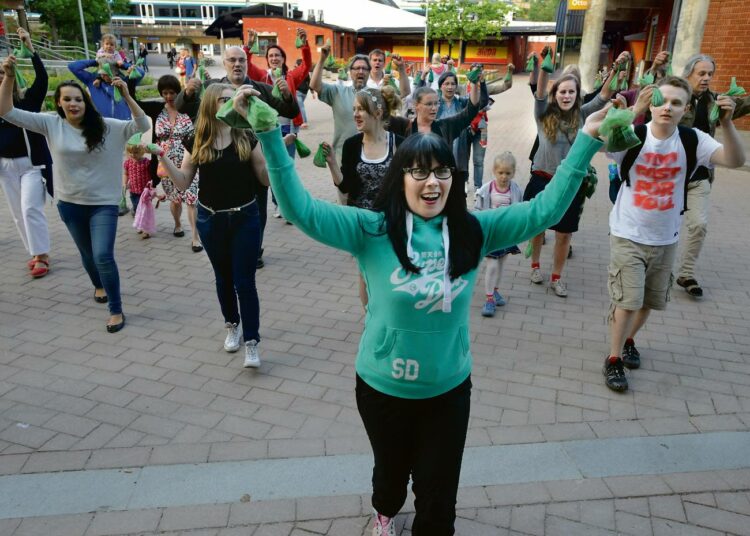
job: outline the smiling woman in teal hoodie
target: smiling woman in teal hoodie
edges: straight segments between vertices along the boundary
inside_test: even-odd
[[[479,262],[486,253],[524,241],[559,220],[579,188],[591,159],[603,143],[595,137],[606,110],[592,115],[546,190],[532,201],[472,214],[466,210],[463,188],[450,147],[435,134],[412,135],[398,149],[391,164],[374,211],[336,205],[313,198],[302,185],[277,127],[254,124],[266,158],[270,180],[284,217],[314,239],[354,255],[367,284],[369,300],[355,367],[357,404],[373,448],[375,463],[373,478],[374,535],[395,535],[393,518],[403,505],[410,475],[413,481],[416,514],[411,532],[416,536],[454,535],[456,493],[469,416],[471,357],[469,339],[469,308]],[[234,100],[236,111],[247,117],[247,98],[253,90],[240,90]]]

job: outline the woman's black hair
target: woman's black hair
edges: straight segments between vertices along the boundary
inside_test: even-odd
[[[59,103],[61,96],[61,89],[64,87],[72,87],[76,88],[81,92],[85,105],[84,115],[81,123],[83,127],[82,134],[90,153],[104,144],[104,137],[107,131],[107,128],[100,113],[99,113],[89,95],[78,83],[72,80],[68,80],[60,83],[54,93],[54,101],[59,115],[65,119],[65,114]]]
[[[419,273],[421,269],[414,265],[407,255],[406,244],[407,239],[406,224],[406,215],[409,210],[404,191],[404,180],[414,180],[405,176],[403,169],[413,167],[434,168],[433,161],[454,169],[452,183],[442,215],[447,217],[450,243],[448,255],[450,266],[450,276],[453,280],[479,266],[481,249],[483,241],[483,232],[478,221],[466,208],[466,201],[462,185],[465,179],[465,172],[455,170],[456,164],[451,148],[441,137],[431,133],[425,134],[418,133],[410,136],[400,145],[390,164],[374,206],[375,209],[384,213],[384,225],[394,250],[404,270],[414,273]]]
[[[178,78],[171,74],[167,74],[160,77],[157,82],[157,90],[160,96],[164,90],[171,90],[178,94],[181,92],[182,88]]]

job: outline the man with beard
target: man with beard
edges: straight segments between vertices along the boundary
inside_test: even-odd
[[[687,209],[684,219],[685,231],[682,255],[679,259],[676,283],[683,288],[691,297],[698,298],[703,297],[703,290],[695,277],[695,266],[707,232],[709,206],[709,196],[714,177],[713,169],[700,165],[689,180],[687,195]],[[716,66],[713,57],[703,54],[698,54],[689,58],[682,76],[687,79],[693,89],[689,108],[680,123],[682,126],[693,127],[714,137],[719,121],[711,122],[709,118],[710,111],[718,96],[709,86],[715,73]],[[736,105],[731,119],[736,119],[750,113],[750,97],[731,97]]]
[[[228,84],[236,88],[247,84],[259,92],[258,98],[276,110],[280,116],[292,119],[298,115],[299,109],[296,97],[292,95],[285,81],[281,78],[275,81],[281,92],[282,98],[277,98],[272,95],[273,87],[265,83],[252,81],[247,75],[247,57],[245,51],[240,47],[235,46],[225,49],[223,62],[226,72],[226,76],[219,80],[209,79],[203,82],[195,76],[187,82],[184,90],[180,92],[175,100],[175,104],[179,112],[188,114],[194,122],[199,109],[201,83],[205,88],[214,83]],[[267,210],[268,188],[258,184],[258,193],[257,197],[261,226],[261,246],[267,218]],[[265,265],[262,257],[263,249],[262,246],[257,263],[257,268],[261,268]]]
[[[322,79],[323,66],[332,50],[330,44],[322,46],[320,57],[313,71],[310,83],[310,88],[319,94],[320,101],[330,105],[333,111],[334,127],[334,138],[333,142],[338,166],[341,166],[342,151],[345,140],[358,134],[353,117],[353,108],[356,93],[366,87],[371,69],[370,59],[365,55],[357,54],[350,60],[348,70],[352,85],[344,85],[324,83]]]

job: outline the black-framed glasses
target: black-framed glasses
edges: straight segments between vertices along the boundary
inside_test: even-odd
[[[233,97],[224,96],[220,96],[222,97],[218,97],[217,100],[220,104],[223,104],[233,99],[231,98]]]
[[[451,178],[454,170],[454,168],[447,166],[439,166],[432,169],[419,167],[403,168],[403,172],[411,175],[414,180],[421,181],[426,180],[432,173],[438,180],[447,180]]]

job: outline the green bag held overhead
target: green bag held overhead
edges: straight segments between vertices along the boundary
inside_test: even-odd
[[[256,55],[260,54],[260,50],[258,36],[256,35],[254,39],[253,43],[249,50],[250,53]]]
[[[303,142],[298,139],[300,138],[295,138],[294,145],[295,143],[296,150],[300,158],[305,158],[311,155],[311,151]]]
[[[347,81],[349,79],[348,74],[346,68],[342,67],[341,67],[338,72],[338,79],[343,81]]]
[[[608,113],[599,128],[599,133],[607,138],[606,150],[612,153],[621,152],[636,146],[641,143],[631,126],[635,118],[635,113],[628,109],[619,109],[614,107],[609,109]]]
[[[327,167],[326,156],[323,143],[321,143],[318,148],[315,155],[313,160],[313,164],[317,167],[323,168]]]
[[[643,86],[653,84],[655,80],[655,78],[654,74],[650,72],[646,72],[639,80],[639,85]]]
[[[391,53],[387,51],[386,50],[385,55],[385,56],[387,63],[384,70],[384,74],[391,74],[392,70],[392,59],[389,59],[391,55]]]
[[[419,86],[421,84],[422,80],[422,73],[418,71],[415,76],[414,79],[414,84],[415,86]]]
[[[434,80],[434,74],[432,70],[433,69],[430,69],[427,80],[429,84],[432,84]]]
[[[612,79],[609,85],[609,89],[612,91],[617,91],[619,84],[618,76],[620,71],[620,66],[618,65],[615,71]]]
[[[325,63],[325,67],[330,68],[334,67],[336,63],[335,59],[331,53],[327,58]]]
[[[594,84],[594,89],[597,90],[603,86],[603,82],[602,77],[600,73],[597,73]]]
[[[473,83],[477,83],[479,80],[481,73],[481,68],[472,68],[471,70],[467,72],[466,76],[469,81]]]
[[[510,68],[509,65],[506,69],[506,73],[504,79],[503,79],[506,83],[511,81],[512,79],[512,73]]]
[[[29,59],[33,57],[33,54],[29,48],[23,43],[22,43],[19,49],[14,49],[13,54],[16,58],[21,59]]]
[[[143,72],[139,69],[143,64],[143,59],[139,58],[135,63],[133,68],[131,69],[129,75],[128,73],[128,78],[132,80],[138,80],[143,78]]]
[[[127,141],[126,145],[138,145],[141,143],[142,133],[138,132],[130,137]]]
[[[250,97],[248,114],[246,119],[233,108],[233,100],[230,100],[223,104],[217,113],[215,117],[233,128],[246,129],[252,129],[258,131],[268,130],[275,127],[277,123],[278,113],[266,103],[254,97]]]
[[[543,70],[548,73],[553,73],[554,71],[554,66],[552,60],[552,54],[551,49],[547,54],[547,55],[544,59],[541,66],[542,70]]]
[[[298,49],[302,47],[304,43],[303,43],[302,39],[298,36],[295,41],[295,47]]]
[[[533,71],[536,65],[535,58],[536,57],[532,56],[528,59],[525,70],[528,71]]]

